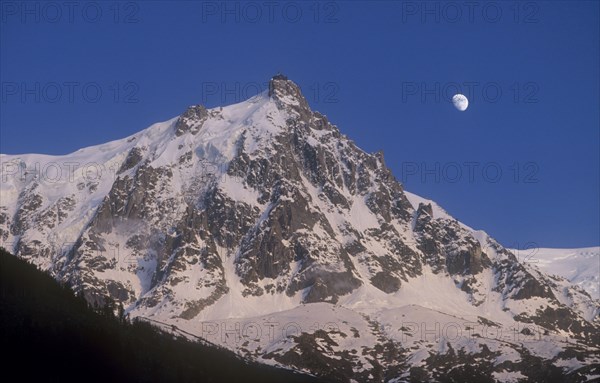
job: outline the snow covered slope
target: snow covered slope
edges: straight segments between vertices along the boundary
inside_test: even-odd
[[[181,116],[155,125],[129,137],[62,156],[28,155],[1,155],[0,239],[5,247],[79,290],[89,301],[101,305],[112,301],[123,305],[132,317],[145,317],[168,324],[226,346],[261,361],[305,370],[339,381],[405,381],[442,380],[447,376],[516,381],[521,375],[537,381],[567,378],[577,382],[599,373],[599,303],[575,283],[522,262],[485,233],[458,222],[435,203],[406,192],[386,166],[382,153],[370,154],[360,149],[323,115],[311,110],[296,84],[279,75],[270,81],[269,91],[238,104],[208,110],[200,105],[189,107]]]
[[[600,247],[590,247],[588,248],[566,249],[534,248],[525,250],[511,250],[520,260],[538,268],[548,274],[557,275],[562,277],[574,284],[579,286],[589,293],[593,299],[600,299]]]

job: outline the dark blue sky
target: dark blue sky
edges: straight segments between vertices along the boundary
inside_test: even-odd
[[[234,103],[263,89],[271,76],[280,71],[299,84],[313,108],[325,114],[362,148],[371,152],[383,149],[387,163],[409,191],[434,199],[465,224],[486,230],[508,247],[533,243],[546,247],[576,247],[600,245],[599,5],[597,1],[473,2],[473,9],[461,2],[227,2],[108,2],[54,3],[2,1],[0,31],[0,71],[2,86],[0,152],[12,154],[31,152],[61,154],[128,135],[181,113],[190,104],[203,103],[209,106]],[[458,88],[470,98],[469,109],[459,113],[446,99]]]

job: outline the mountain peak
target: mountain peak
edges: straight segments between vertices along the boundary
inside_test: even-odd
[[[296,112],[302,116],[309,112],[309,106],[301,91],[300,87],[295,83],[282,74],[277,74],[272,77],[269,83],[269,95],[277,104],[280,109],[283,108],[290,109]]]
[[[288,77],[282,74],[278,73],[272,77],[269,83],[269,96],[272,97],[278,94],[283,92],[287,93],[291,91],[294,93],[294,91],[300,92],[300,90],[295,83],[288,79]]]

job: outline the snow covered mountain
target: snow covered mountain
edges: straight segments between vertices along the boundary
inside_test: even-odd
[[[198,336],[265,363],[287,366],[339,381],[407,381],[476,379],[483,381],[585,381],[600,376],[600,302],[575,282],[521,261],[485,233],[459,223],[435,203],[405,191],[385,165],[382,153],[370,154],[361,150],[323,115],[310,109],[298,86],[280,74],[271,79],[269,90],[242,103],[213,109],[193,105],[180,116],[152,126],[129,137],[62,156],[36,155],[1,155],[0,238],[5,248],[82,291],[90,303],[105,304],[108,300],[123,304],[131,317],[144,317],[191,336]]]
[[[600,247],[595,247],[572,249],[561,249],[539,248],[534,248],[528,249],[515,249],[510,251],[523,261],[537,267],[546,273],[560,276],[579,286],[589,293],[592,298],[597,300],[600,299]]]

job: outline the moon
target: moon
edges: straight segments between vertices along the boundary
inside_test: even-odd
[[[469,102],[468,101],[467,97],[462,94],[457,94],[452,97],[452,102],[455,108],[460,111],[465,111],[468,107]]]

